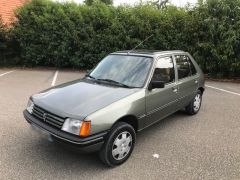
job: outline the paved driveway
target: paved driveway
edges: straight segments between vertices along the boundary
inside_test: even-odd
[[[158,123],[144,131],[138,134],[135,148],[131,157],[126,163],[119,167],[115,168],[107,168],[99,161],[96,154],[83,154],[64,148],[57,144],[50,142],[45,134],[38,134],[31,130],[28,124],[23,117],[22,112],[26,106],[29,96],[35,93],[54,85],[83,77],[84,74],[79,72],[48,71],[32,70],[14,70],[0,69],[0,152],[0,179],[97,179],[145,179],[169,179],[240,179],[240,84],[212,82],[206,82],[207,87],[204,95],[202,109],[196,116],[188,116],[183,112],[179,112]]]

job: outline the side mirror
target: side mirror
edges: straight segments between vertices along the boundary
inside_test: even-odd
[[[163,81],[151,81],[148,87],[149,90],[160,88],[164,88],[165,86],[165,82]]]

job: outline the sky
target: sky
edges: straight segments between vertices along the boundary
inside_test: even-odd
[[[171,3],[177,6],[182,7],[186,5],[187,3],[194,4],[198,1],[196,0],[170,0]],[[114,1],[114,5],[117,5],[115,6],[122,4],[128,4],[133,5],[133,4],[138,2],[141,0],[112,0]],[[79,3],[81,3],[85,0],[57,0],[60,1],[73,1]],[[142,0],[145,1],[147,0]]]

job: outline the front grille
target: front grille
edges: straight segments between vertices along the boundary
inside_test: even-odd
[[[65,119],[62,118],[51,113],[50,113],[43,109],[35,105],[34,106],[32,115],[39,119],[40,120],[47,123],[48,124],[55,127],[59,129],[61,129],[62,126],[65,120]]]

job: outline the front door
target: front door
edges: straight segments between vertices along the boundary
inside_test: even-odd
[[[157,60],[157,63],[152,77],[152,81],[164,81],[165,83],[165,87],[163,88],[150,90],[146,90],[146,116],[147,114],[146,122],[145,126],[149,125],[161,119],[174,112],[176,108],[176,104],[178,89],[176,81],[174,64],[172,56],[168,56],[166,57],[162,57]]]

